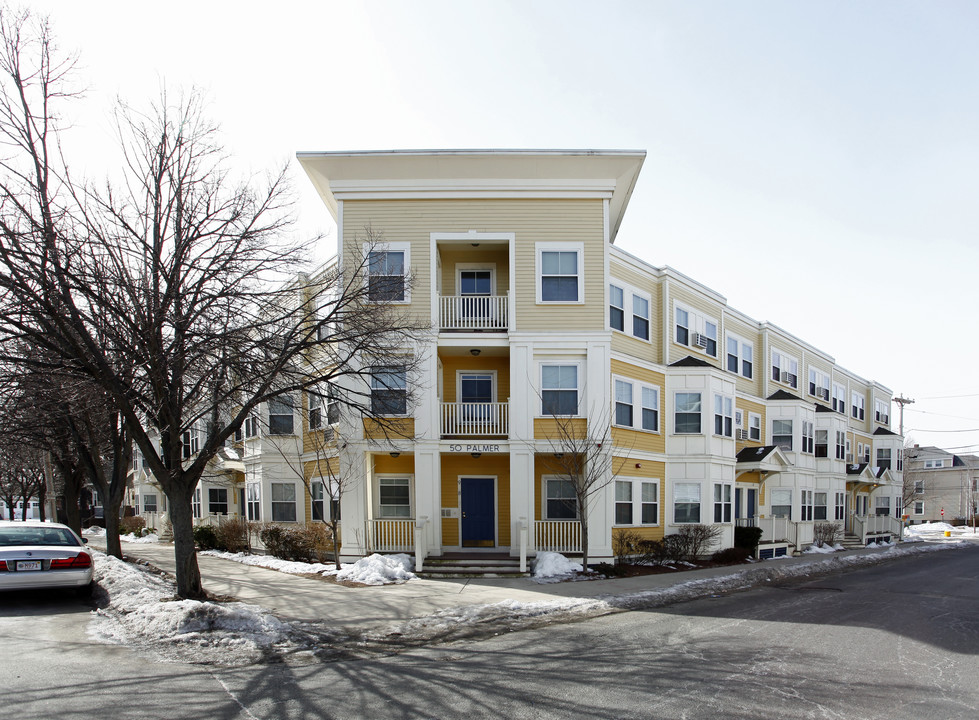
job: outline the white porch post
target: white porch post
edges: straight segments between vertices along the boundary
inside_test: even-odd
[[[416,446],[414,461],[414,515],[416,520],[427,516],[429,520],[420,531],[425,534],[424,545],[428,550],[428,555],[441,555],[440,517],[441,511],[441,486],[440,455],[437,447],[420,449]]]
[[[353,442],[340,453],[340,465],[342,477],[349,479],[340,499],[341,525],[341,560],[349,562],[354,561],[366,555],[368,547],[367,538],[370,495],[369,491],[373,476],[371,456],[360,447],[356,447]]]

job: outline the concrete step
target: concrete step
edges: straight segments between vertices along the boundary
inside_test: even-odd
[[[422,572],[418,573],[421,577],[438,578],[486,577],[526,577],[530,573],[521,573],[519,559],[501,554],[458,553],[430,557],[425,559]]]

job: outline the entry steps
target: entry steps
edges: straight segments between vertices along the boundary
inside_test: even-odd
[[[859,536],[848,533],[846,533],[841,543],[844,548],[848,550],[853,549],[861,549],[865,546]]]
[[[443,578],[508,577],[528,577],[530,572],[521,573],[519,559],[504,553],[452,552],[437,556],[430,556],[424,560],[423,571],[417,574],[421,577],[433,579]],[[528,571],[531,562],[528,558]]]

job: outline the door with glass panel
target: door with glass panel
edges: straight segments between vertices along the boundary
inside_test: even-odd
[[[473,431],[481,429],[488,431],[494,420],[493,405],[494,400],[493,375],[489,373],[459,373],[459,388],[460,420],[468,429]]]
[[[470,319],[483,319],[489,317],[491,304],[490,297],[492,293],[492,270],[461,270],[459,279],[463,318]]]

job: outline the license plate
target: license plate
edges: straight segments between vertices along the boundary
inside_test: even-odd
[[[42,563],[38,560],[33,561],[18,561],[16,564],[16,571],[40,571],[42,568]]]

